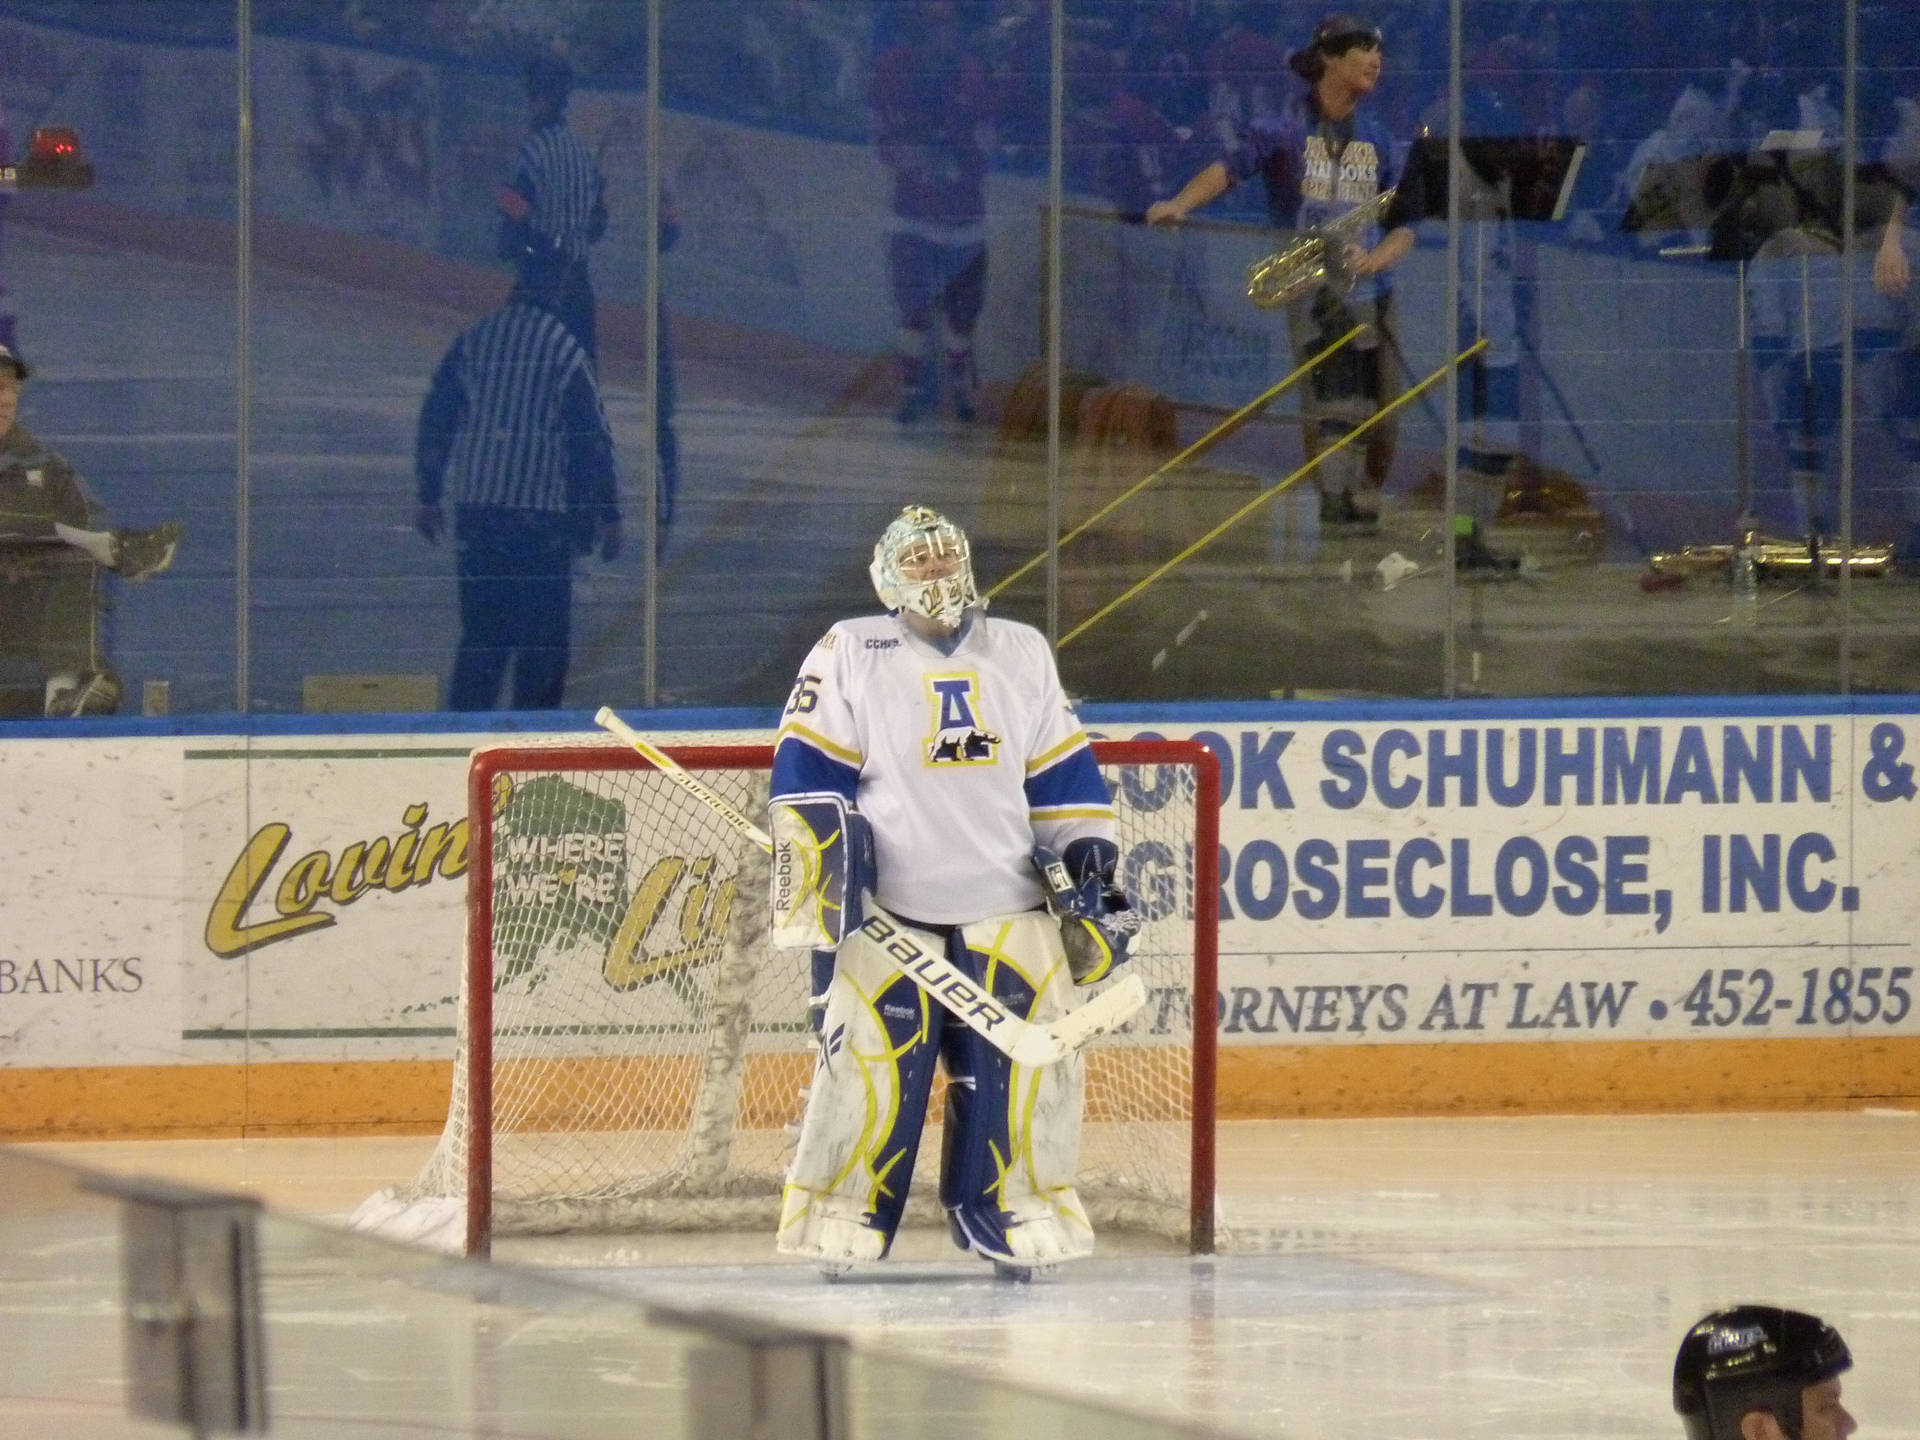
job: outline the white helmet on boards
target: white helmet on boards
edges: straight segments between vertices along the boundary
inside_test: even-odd
[[[971,569],[969,542],[964,532],[938,512],[926,506],[909,505],[888,526],[875,546],[870,574],[877,596],[888,609],[919,616],[950,629],[957,629],[967,609],[980,601]]]

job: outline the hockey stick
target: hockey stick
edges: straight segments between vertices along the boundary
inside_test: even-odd
[[[1033,557],[1004,577],[985,593],[990,600],[1041,564],[1048,556],[1097,524],[1103,518],[1156,481],[1236,433],[1283,392],[1369,328],[1367,323],[1357,324],[1310,359],[1302,361],[1291,373],[1227,416],[1200,437],[1061,536],[1055,545]]]
[[[1055,1063],[1074,1053],[1092,1039],[1119,1026],[1146,1003],[1146,988],[1138,975],[1132,975],[1055,1021],[1043,1023],[1025,1021],[963,974],[944,957],[922,946],[901,922],[867,896],[863,904],[868,913],[858,933],[947,1011],[1019,1064],[1037,1066]],[[597,724],[647,758],[664,777],[688,792],[764,851],[772,852],[772,838],[724,798],[627,725],[607,706],[594,716]]]
[[[1062,649],[1259,508],[1283,493],[1337,452],[1362,437],[1394,413],[1443,379],[1451,367],[1460,365],[1484,351],[1490,344],[1484,337],[1376,411],[1278,483],[1269,486],[1212,529],[1061,636],[1056,645]]]

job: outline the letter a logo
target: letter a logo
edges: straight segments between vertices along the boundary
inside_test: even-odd
[[[960,764],[996,764],[1000,737],[985,729],[981,720],[976,675],[928,677],[932,731],[927,750],[927,764],[937,766]]]

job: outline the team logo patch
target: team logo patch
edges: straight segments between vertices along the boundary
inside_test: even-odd
[[[927,764],[996,764],[1001,738],[986,727],[980,709],[977,676],[969,675],[928,677],[934,731],[927,743]]]
[[[929,750],[929,762],[937,764],[990,762],[994,755],[994,749],[1000,742],[999,737],[985,730],[969,727],[957,727],[950,730],[944,730],[936,736]]]
[[[1724,1327],[1716,1329],[1708,1340],[1708,1354],[1720,1355],[1749,1349],[1761,1344],[1767,1337],[1763,1327],[1754,1325],[1740,1328]]]

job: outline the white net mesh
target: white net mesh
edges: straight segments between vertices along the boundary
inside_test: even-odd
[[[469,923],[483,927],[493,970],[491,1072],[479,1075],[467,1028],[479,1012],[463,984],[459,1047],[449,1119],[435,1155],[413,1186],[388,1198],[404,1205],[465,1196],[476,1087],[491,1092],[493,1234],[770,1228],[812,1064],[807,954],[769,948],[766,857],[713,811],[621,747],[557,749],[517,745],[478,752],[473,766],[491,801],[473,820],[475,896]],[[1126,1029],[1090,1045],[1079,1188],[1096,1224],[1148,1230],[1185,1242],[1190,1228],[1190,1142],[1194,1104],[1192,854],[1196,805],[1190,765],[1105,766],[1121,814],[1122,879],[1149,916],[1130,967],[1148,983],[1150,1002]],[[771,749],[675,749],[675,757],[750,818],[764,819]],[[937,1168],[941,1137],[933,1125],[921,1146],[922,1169]],[[914,1195],[932,1195],[931,1174],[916,1179]],[[929,1117],[944,1113],[937,1089]]]

